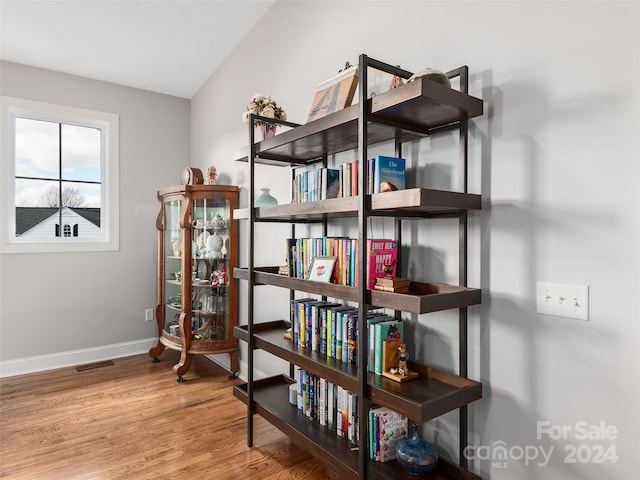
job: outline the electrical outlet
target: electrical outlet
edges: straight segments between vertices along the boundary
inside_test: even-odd
[[[589,286],[560,284],[542,282],[537,282],[536,304],[537,312],[543,314],[577,319],[587,321],[589,320]]]
[[[153,309],[145,309],[145,322],[152,321],[154,316],[153,311]]]

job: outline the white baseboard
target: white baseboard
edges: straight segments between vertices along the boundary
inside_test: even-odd
[[[205,355],[208,359],[228,370],[230,369],[230,360],[228,355],[222,354],[220,355]],[[247,364],[244,360],[239,360],[239,367],[240,371],[237,377],[246,382],[247,380],[247,373],[248,369]],[[254,369],[254,379],[266,378],[270,376],[258,369]]]
[[[157,337],[140,340],[71,351],[4,361],[0,361],[0,378],[38,372],[90,363],[145,353],[157,343]]]
[[[157,344],[157,337],[152,338],[97,347],[24,358],[4,361],[0,361],[0,378],[8,377],[51,370],[61,368],[72,367],[80,365],[145,353],[151,348]],[[207,358],[228,370],[230,366],[230,357],[224,353],[219,355],[206,355]],[[246,381],[247,377],[247,362],[240,360],[239,365],[240,369],[239,378]],[[264,378],[269,375],[257,369],[253,371],[255,379]]]

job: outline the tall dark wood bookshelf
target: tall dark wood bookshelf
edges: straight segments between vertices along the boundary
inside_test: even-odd
[[[402,156],[402,144],[452,129],[459,132],[460,152],[460,185],[458,191],[444,191],[417,187],[391,192],[291,204],[239,209],[234,212],[234,219],[248,222],[248,266],[234,270],[234,278],[248,283],[247,323],[235,328],[235,336],[248,344],[247,383],[234,387],[234,395],[247,404],[248,445],[253,446],[253,414],[259,414],[289,436],[295,443],[318,457],[343,479],[414,479],[395,462],[378,463],[367,458],[368,421],[359,421],[360,449],[352,452],[347,442],[302,415],[288,401],[288,385],[294,381],[289,374],[258,380],[254,378],[254,349],[261,349],[358,394],[358,412],[367,412],[371,403],[389,407],[419,424],[457,409],[460,413],[460,465],[441,458],[437,470],[428,477],[439,480],[480,478],[468,471],[463,452],[468,443],[468,424],[467,405],[482,397],[482,384],[467,378],[467,341],[468,307],[481,303],[481,290],[467,286],[468,211],[481,209],[481,196],[469,193],[467,185],[468,155],[468,119],[483,115],[483,102],[468,94],[468,67],[462,67],[446,73],[452,80],[457,78],[458,90],[422,78],[371,98],[367,98],[367,80],[369,67],[408,79],[412,73],[363,55],[359,59],[359,100],[357,104],[303,125],[287,124],[294,127],[267,140],[256,141],[253,128],[249,127],[249,146],[235,160],[249,162],[249,205],[253,207],[255,198],[255,164],[294,168],[316,164],[326,168],[330,156],[349,150],[358,151],[358,192],[366,192],[366,172],[369,146],[382,142],[394,142],[395,156]],[[357,272],[360,288],[292,278],[278,274],[278,267],[256,267],[254,253],[258,225],[264,222],[291,223],[294,237],[296,224],[321,223],[324,235],[332,219],[352,217],[357,224],[360,245],[365,245],[369,235],[367,218],[376,216],[394,218],[395,237],[402,245],[402,223],[428,218],[453,217],[458,219],[459,285],[411,282],[409,294],[366,290],[365,268]],[[254,321],[255,301],[254,290],[262,285],[270,285],[294,291],[358,304],[361,319],[370,306],[417,314],[453,309],[459,310],[459,371],[456,375],[425,365],[412,364],[411,368],[419,373],[419,379],[400,383],[295,345],[282,336],[290,325],[289,319],[258,323]],[[367,365],[367,348],[360,347],[359,365]],[[359,248],[358,265],[366,265],[366,248]],[[366,322],[359,322],[359,339],[367,339]],[[250,122],[264,119],[253,116]]]

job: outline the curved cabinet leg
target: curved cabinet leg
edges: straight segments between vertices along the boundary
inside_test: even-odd
[[[164,306],[160,303],[156,306],[155,313],[157,322],[158,334],[158,341],[155,347],[152,347],[149,351],[149,356],[153,358],[154,363],[160,362],[158,358],[163,352],[166,346],[160,342],[160,337],[162,334],[163,325],[164,321]]]
[[[162,354],[165,348],[165,345],[163,344],[158,340],[158,342],[156,346],[151,348],[148,353],[150,357],[154,358],[154,362],[159,361],[157,358],[158,357]]]
[[[230,368],[231,374],[228,379],[236,379],[239,373],[239,351],[229,352],[230,360]]]
[[[191,365],[193,356],[192,354],[187,354],[184,349],[181,353],[180,361],[173,367],[173,371],[178,377],[182,377],[189,369]],[[179,383],[182,383],[179,378]]]
[[[180,316],[178,321],[180,329],[181,347],[180,359],[177,364],[173,366],[173,371],[178,377],[178,383],[182,383],[184,381],[183,376],[190,368],[192,361],[193,355],[188,353],[190,347],[191,325],[191,316],[183,312]]]

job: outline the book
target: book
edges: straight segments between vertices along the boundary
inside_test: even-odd
[[[295,238],[286,239],[286,260],[288,268],[288,276],[291,277],[296,278],[297,274],[296,272],[297,266],[296,262],[297,250],[297,242]]]
[[[335,407],[336,409],[335,400],[335,392],[336,386],[332,383],[327,381],[327,427],[330,431],[335,432]]]
[[[335,328],[336,330],[336,350],[335,358],[344,362],[347,362],[347,355],[348,339],[346,331],[346,326],[347,324],[346,319],[347,315],[354,312],[357,313],[357,308],[348,307],[335,310],[333,318],[336,324]]]
[[[324,318],[323,315],[327,308],[341,306],[338,303],[321,301],[312,305],[311,314],[312,320],[311,322],[312,326],[311,351],[319,351],[322,353],[326,353],[326,325],[324,325],[322,320],[327,318],[325,313]]]
[[[396,272],[398,251],[398,241],[390,239],[369,239],[367,242],[368,261],[367,272],[367,289],[373,289],[375,284],[375,279],[379,278],[383,278],[390,275],[392,279],[396,276]],[[385,268],[390,271],[385,273]]]
[[[406,160],[402,158],[377,155],[374,160],[374,170],[373,193],[379,193],[388,191],[401,190],[406,188]]]
[[[367,367],[368,371],[375,372],[375,324],[387,321],[391,321],[394,319],[390,315],[384,314],[369,314],[367,321],[368,328],[367,329],[369,336],[369,343],[368,362]]]
[[[351,169],[351,196],[357,196],[358,194],[358,160],[355,160],[350,163]]]
[[[337,305],[330,302],[318,300],[304,303],[305,307],[304,316],[305,314],[305,332],[304,339],[305,343],[303,345],[310,350],[315,351],[319,350],[320,341],[319,308],[320,306]]]
[[[321,199],[325,199],[338,198],[340,194],[340,172],[338,169],[324,168],[322,178],[322,195]]]
[[[381,462],[385,462],[396,458],[396,446],[400,440],[407,437],[408,431],[408,421],[406,417],[396,412],[385,407],[379,407],[374,412],[374,424],[377,423],[377,428],[373,427],[378,436],[376,449],[377,453],[375,460]]]
[[[400,321],[393,320],[377,323],[374,326],[374,343],[374,373],[382,375],[383,371],[383,341],[401,341],[403,334],[403,323]]]
[[[352,311],[353,307],[348,306],[344,307],[340,306],[341,307],[329,307],[328,316],[329,317],[328,324],[328,329],[327,336],[329,336],[329,324],[330,326],[331,334],[330,346],[327,347],[327,356],[338,360],[342,360],[342,332],[339,315],[345,311]],[[329,345],[329,340],[327,340],[327,341]]]
[[[301,309],[300,305],[306,302],[316,301],[318,299],[312,298],[300,298],[291,300],[291,308],[290,319],[292,328],[293,338],[294,345],[299,345],[304,342],[304,328],[301,333],[300,325],[301,327],[301,313],[304,319],[303,311],[304,313],[304,308]]]

